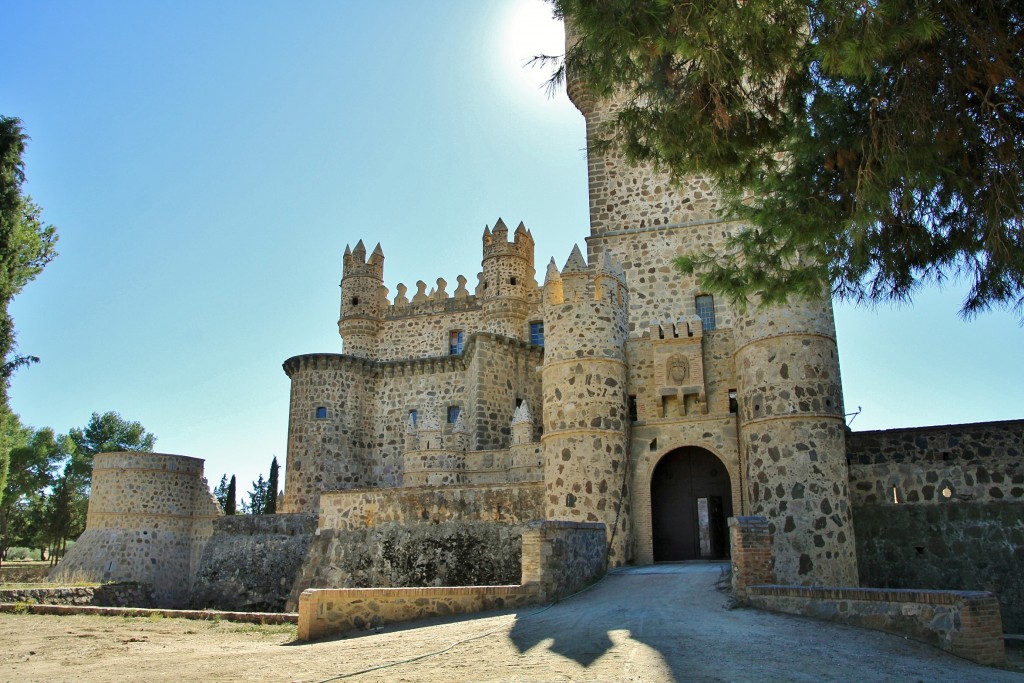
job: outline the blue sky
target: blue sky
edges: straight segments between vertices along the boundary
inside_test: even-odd
[[[42,363],[18,372],[11,385],[11,403],[27,424],[64,430],[85,424],[92,411],[114,410],[143,424],[158,436],[157,451],[204,457],[211,484],[225,472],[238,474],[241,489],[285,455],[289,385],[280,364],[293,354],[340,351],[336,325],[342,252],[359,239],[384,246],[386,285],[445,279],[453,286],[458,273],[473,281],[480,265],[480,232],[500,216],[512,226],[523,220],[537,239],[538,273],[552,255],[561,262],[588,231],[583,119],[562,95],[548,99],[540,88],[544,73],[521,68],[533,53],[560,51],[561,32],[540,0],[348,1],[76,2],[7,0],[0,52],[0,114],[20,117],[31,139],[27,156],[28,190],[60,232],[59,256],[12,305],[21,353],[38,355]],[[912,307],[836,308],[847,411],[863,407],[854,429],[1024,418],[1023,331],[1009,312],[994,312],[967,323],[955,316],[964,287],[922,291]]]

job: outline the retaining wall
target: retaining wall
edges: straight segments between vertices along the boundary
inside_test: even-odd
[[[367,629],[386,624],[431,617],[519,607],[530,604],[554,600],[570,595],[604,575],[607,558],[607,543],[603,524],[542,521],[533,523],[523,532],[523,554],[520,585],[345,589],[305,589],[298,600],[299,623],[298,640],[307,640],[358,629]]]
[[[1000,666],[1006,661],[999,607],[996,597],[989,593],[971,592],[897,590],[853,588],[828,588],[760,585],[747,587],[747,602],[757,608],[811,617],[874,629],[914,638],[983,665]]]
[[[228,610],[274,612],[283,611],[316,530],[316,515],[282,514],[278,515],[244,515],[226,516],[213,521],[213,533],[205,548],[192,586],[190,602],[192,607]]]

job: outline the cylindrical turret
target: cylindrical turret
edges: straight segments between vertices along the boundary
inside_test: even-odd
[[[384,256],[379,243],[367,261],[364,243],[360,240],[354,250],[346,249],[343,260],[343,276],[341,282],[341,310],[338,324],[345,354],[370,359],[375,358],[384,311],[387,305],[383,279]]]
[[[735,367],[737,372],[741,443],[746,450],[750,507],[750,514],[767,517],[773,534],[773,556],[778,581],[789,584],[850,586],[859,584],[848,485],[841,383],[831,303],[827,300],[817,303],[799,301],[785,307],[757,308],[754,304],[739,316],[736,331]]]
[[[486,227],[483,236],[483,318],[486,331],[521,340],[525,338],[525,328],[529,310],[528,294],[535,285],[534,254],[534,240],[529,232],[521,222],[514,233],[513,241],[509,242],[507,237],[508,229],[500,217],[492,230]]]
[[[610,541],[609,561],[617,566],[629,560],[627,532],[629,525],[628,495],[624,497],[628,451],[627,369],[625,360],[626,322],[626,288],[621,275],[606,262],[599,268],[589,267],[576,247],[561,273],[550,267],[545,288],[545,360],[543,368],[543,388],[545,512],[547,519],[605,523]]]

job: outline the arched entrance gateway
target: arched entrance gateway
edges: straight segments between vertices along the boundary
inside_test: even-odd
[[[651,481],[651,500],[653,555],[655,561],[677,561],[697,559],[719,559],[729,556],[727,521],[732,514],[731,482],[726,467],[713,453],[698,447],[683,447],[667,453],[655,467]]]

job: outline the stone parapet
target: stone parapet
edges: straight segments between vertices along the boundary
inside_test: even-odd
[[[472,586],[437,588],[384,588],[307,590],[302,592],[299,601],[298,640],[306,641],[355,630],[366,630],[385,625],[434,617],[444,617],[490,610],[511,609],[535,603],[538,599],[537,586]]]
[[[925,642],[964,658],[987,666],[1002,666],[1006,661],[999,605],[994,595],[982,592],[971,592],[760,585],[747,587],[747,602],[756,608],[810,617],[893,633]]]

